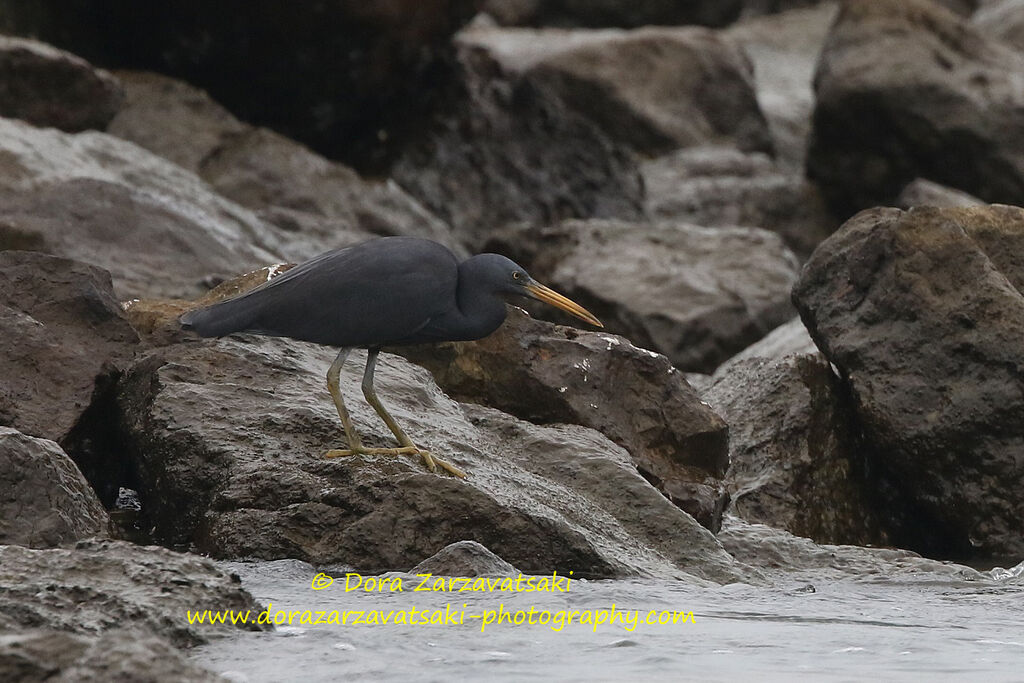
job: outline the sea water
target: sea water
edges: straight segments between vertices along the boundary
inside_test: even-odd
[[[196,662],[232,680],[249,682],[302,680],[453,681],[476,679],[586,681],[675,680],[727,681],[742,680],[910,681],[956,679],[1024,681],[1024,563],[1010,570],[977,573],[857,578],[804,572],[778,575],[766,585],[695,586],[681,581],[651,580],[572,581],[558,590],[516,592],[511,585],[458,583],[441,590],[423,590],[422,578],[400,573],[402,591],[375,582],[367,592],[365,578],[339,571],[318,575],[309,565],[295,561],[225,563],[279,623],[271,633],[238,632],[192,651]]]

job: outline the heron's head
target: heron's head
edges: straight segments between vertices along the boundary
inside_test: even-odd
[[[603,327],[602,323],[592,314],[576,302],[535,281],[522,266],[503,256],[496,254],[481,254],[471,258],[474,273],[480,284],[497,294],[521,296],[536,299],[565,311],[597,327]]]

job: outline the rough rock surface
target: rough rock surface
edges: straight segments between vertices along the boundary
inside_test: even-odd
[[[409,235],[433,239],[460,253],[465,252],[454,239],[449,226],[428,211],[393,182],[367,182],[346,166],[331,162],[301,145],[266,129],[254,129],[220,149],[203,163],[199,174],[223,195],[253,210],[262,211],[266,219],[286,228],[290,222],[299,222],[295,213],[306,215],[299,225],[312,225],[302,233],[311,233],[311,256],[321,251],[377,236]]]
[[[930,206],[946,208],[955,207],[982,206],[984,202],[964,192],[938,184],[919,177],[907,185],[900,193],[895,203],[898,208],[909,209],[918,206]]]
[[[819,352],[778,354],[776,340],[768,340],[762,352],[755,347],[745,351],[746,359],[732,360],[715,374],[714,383],[702,393],[705,399],[723,414],[730,427],[730,468],[726,482],[732,499],[731,512],[747,521],[763,523],[821,543],[878,544],[886,540],[874,510],[865,474],[862,448],[858,448],[855,428],[840,382]]]
[[[203,163],[221,148],[231,144],[232,140],[248,132],[252,127],[238,119],[203,90],[182,81],[152,72],[122,70],[114,72],[125,90],[125,102],[108,127],[108,133],[132,142],[200,176]]]
[[[875,209],[859,213],[814,253],[793,293],[802,318],[819,347],[842,374],[849,387],[878,492],[884,504],[879,513],[892,518],[894,542],[929,554],[1017,556],[1024,554],[1024,501],[1019,494],[1024,484],[1019,445],[1024,437],[1024,358],[1019,341],[1024,333],[1024,209],[1002,206],[970,208]]]
[[[787,356],[806,356],[821,355],[799,317],[777,327],[764,337],[730,358],[716,369],[712,377],[719,378],[735,364],[744,361],[753,359],[762,360],[771,360],[780,359]]]
[[[642,183],[632,153],[610,141],[600,128],[567,106],[555,92],[504,68],[490,53],[464,44],[460,49],[461,89],[450,98],[449,106],[426,125],[426,140],[409,148],[393,166],[393,177],[402,187],[450,225],[462,241],[475,247],[496,227],[517,221],[546,224],[573,217],[614,217],[634,219],[642,216]]]
[[[51,547],[106,534],[108,518],[96,495],[74,463],[55,442],[27,436],[11,428],[0,427],[0,545],[13,544],[31,547]]]
[[[531,239],[538,251],[521,255],[533,275],[587,307],[604,323],[608,331],[631,339],[636,345],[665,354],[680,370],[706,372],[794,316],[788,294],[797,276],[798,262],[776,233],[752,228],[706,228],[678,222],[637,223],[593,220],[568,221]]]
[[[884,548],[870,548],[847,545],[818,544],[812,541],[766,525],[749,523],[727,514],[719,538],[732,555],[745,564],[771,574],[772,570],[781,571],[791,579],[805,571],[819,581],[824,577],[839,579],[853,577],[860,581],[869,581],[875,578],[887,581],[899,580],[904,577],[912,581],[921,581],[923,576],[935,581],[962,580],[977,580],[983,576],[971,567],[924,558],[912,551]]]
[[[459,251],[462,247],[453,240],[450,228],[390,181],[382,182],[365,180],[348,166],[330,161],[302,145],[266,129],[252,127],[236,119],[206,93],[180,81],[148,72],[118,72],[127,92],[127,102],[112,123],[108,132],[136,143],[200,176],[221,194],[258,213],[260,217],[288,232],[292,257],[307,256],[379,235],[412,235],[431,238]]]
[[[254,616],[261,608],[241,586],[237,577],[226,574],[207,559],[154,547],[143,547],[120,541],[83,541],[71,548],[37,550],[12,545],[0,546],[0,631],[42,628],[92,636],[117,628],[136,627],[166,639],[176,647],[191,647],[236,629],[267,630],[258,624],[234,625],[189,624],[186,610],[251,610]]]
[[[644,162],[641,167],[645,188],[645,208],[651,219],[681,221],[703,226],[747,226],[766,229],[779,233],[789,248],[805,259],[820,242],[838,227],[838,222],[829,212],[817,187],[801,176],[781,169],[767,156],[759,153],[747,154],[727,147],[694,147]]]
[[[816,104],[813,133],[807,161],[808,175],[817,182],[840,213],[891,202],[901,187],[919,176],[968,192],[988,202],[1024,203],[1024,55],[986,37],[958,16],[926,0],[845,0],[821,56],[815,78]]]
[[[1019,50],[1024,52],[1024,2],[1020,0],[998,0],[987,4],[972,17],[972,21],[977,28],[986,34],[1006,42]]]
[[[90,403],[98,382],[128,364],[139,338],[126,320],[113,293],[109,274],[93,266],[33,252],[0,251],[0,326],[4,331],[0,343],[0,423],[30,435],[59,442],[67,436]]]
[[[651,25],[674,25],[697,24],[712,26],[723,26],[737,19],[742,8],[743,0],[718,0],[691,2],[678,2],[671,0],[485,0],[482,9],[503,25],[560,26],[565,27],[593,27],[614,26],[630,28]]]
[[[519,309],[511,309],[504,325],[492,335],[480,341],[395,349],[432,372],[440,387],[455,398],[482,403],[536,423],[566,423],[583,425],[597,430],[628,451],[639,471],[670,499],[711,530],[716,532],[727,499],[720,481],[728,466],[728,428],[718,415],[708,408],[664,356],[637,348],[621,337],[558,326],[533,319]]]
[[[107,683],[111,682],[162,683],[169,681],[187,681],[191,683],[222,683],[225,679],[195,665],[182,653],[164,640],[139,629],[130,628],[109,630],[93,637],[41,628],[0,635],[0,680],[22,683]]]
[[[363,571],[406,570],[453,542],[475,539],[525,572],[576,571],[576,575],[695,574],[717,580],[733,580],[741,573],[708,531],[662,496],[636,472],[626,452],[596,432],[577,426],[538,427],[484,407],[458,404],[440,393],[424,370],[388,354],[378,366],[376,388],[396,419],[418,443],[468,471],[467,481],[428,473],[419,461],[408,457],[322,459],[326,449],[343,446],[342,430],[325,388],[324,374],[334,355],[331,350],[281,339],[248,337],[182,344],[155,351],[126,374],[117,402],[126,453],[136,467],[145,526],[163,543],[193,543],[198,550],[222,557],[298,558],[318,564],[344,563]],[[362,369],[350,362],[342,374],[342,391],[368,446],[392,445],[392,439],[368,406],[354,395]]]
[[[469,577],[486,576],[514,576],[520,573],[517,569],[475,541],[461,541],[449,545],[417,565],[409,573],[414,574],[430,573],[435,575]]]
[[[39,129],[14,120],[0,118],[0,248],[49,252],[109,269],[120,295],[174,296],[198,292],[197,282],[212,273],[230,274],[290,258],[288,244],[280,232],[250,212],[215,193],[197,177],[139,147],[109,135],[93,132],[67,134],[51,129]]]
[[[461,32],[458,39],[466,48],[486,53],[507,71],[555,94],[567,108],[597,125],[607,137],[645,153],[663,153],[679,147],[728,142],[743,150],[772,151],[768,127],[755,96],[752,67],[743,50],[716,31],[696,27],[676,28],[651,27],[629,31],[613,30],[583,31],[476,28]]]
[[[0,35],[0,116],[21,119],[39,127],[53,127],[70,132],[105,128],[121,106],[124,96],[119,82],[107,72],[94,68],[85,61],[71,54],[34,40]]]

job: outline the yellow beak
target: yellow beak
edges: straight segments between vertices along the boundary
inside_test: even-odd
[[[599,328],[603,328],[602,323],[592,314],[580,305],[566,297],[545,286],[535,282],[524,285],[527,292],[534,298],[563,310]]]

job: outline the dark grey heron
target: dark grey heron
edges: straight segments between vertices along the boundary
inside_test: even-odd
[[[325,456],[419,454],[432,473],[439,466],[455,476],[464,477],[462,470],[416,446],[382,405],[374,389],[374,370],[381,347],[435,342],[477,340],[494,332],[506,318],[505,296],[526,296],[551,304],[601,328],[601,323],[582,306],[533,280],[521,266],[498,254],[480,254],[460,262],[447,247],[429,240],[409,237],[387,237],[324,253],[239,296],[187,313],[180,318],[181,325],[207,338],[242,332],[284,337],[342,348],[327,372],[327,385],[346,433],[349,449],[328,451]],[[363,446],[339,391],[339,373],[352,348],[369,349],[362,382],[363,395],[401,444],[398,448],[370,448]]]

